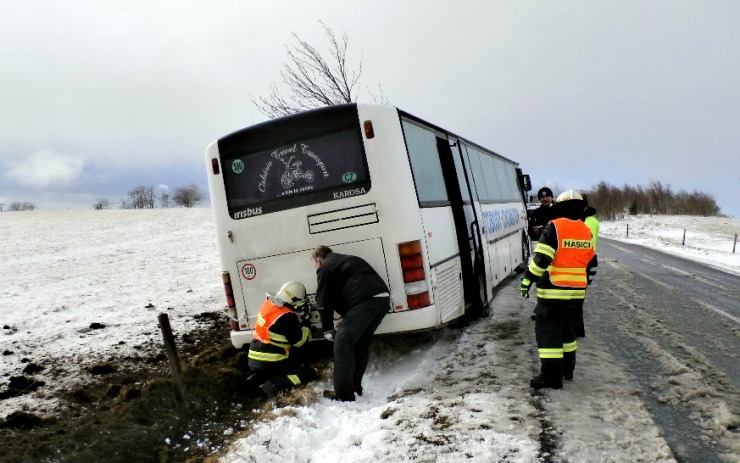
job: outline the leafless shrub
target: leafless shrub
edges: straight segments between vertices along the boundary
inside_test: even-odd
[[[99,198],[95,204],[93,204],[93,209],[95,210],[99,210],[110,209],[110,202],[109,200],[105,198],[101,198],[100,200]]]
[[[8,210],[16,212],[19,211],[33,211],[36,207],[34,203],[29,202],[13,201],[8,206]]]

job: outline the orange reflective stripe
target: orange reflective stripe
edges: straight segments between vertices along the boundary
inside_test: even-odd
[[[550,272],[550,281],[556,286],[579,287],[583,287],[583,283],[588,281],[584,269],[552,267],[549,268]]]

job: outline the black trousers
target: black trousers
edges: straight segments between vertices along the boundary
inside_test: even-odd
[[[585,327],[583,317],[583,313],[584,299],[580,299],[577,303],[574,309],[574,324],[576,337],[585,337]]]
[[[363,377],[369,360],[371,340],[374,334],[390,307],[390,297],[373,297],[350,309],[343,318],[342,322],[337,331],[334,344],[334,369],[333,376],[334,388],[338,398],[345,400],[353,400],[355,391],[361,390]]]
[[[578,310],[582,305],[576,301],[539,299],[535,309],[535,331],[538,350],[541,363],[541,374],[548,383],[561,384],[563,376],[569,379],[573,378],[576,360],[576,321]]]
[[[251,371],[259,376],[257,382],[261,384],[268,381],[274,384],[279,391],[284,391],[289,390],[295,386],[306,383],[317,378],[317,374],[310,366],[302,366],[292,358],[289,358],[278,362],[269,362],[257,361],[250,359],[248,365]]]

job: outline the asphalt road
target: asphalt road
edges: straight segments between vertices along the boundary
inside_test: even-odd
[[[678,460],[682,462],[715,462],[740,461],[740,432],[737,418],[740,414],[740,277],[668,254],[611,240],[599,238],[599,268],[595,282],[589,291],[585,306],[586,329],[603,338],[641,390],[646,405]]]

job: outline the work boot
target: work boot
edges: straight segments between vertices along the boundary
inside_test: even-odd
[[[276,397],[279,392],[277,388],[272,382],[268,381],[259,386],[259,391],[265,398],[270,399]]]
[[[299,372],[299,377],[302,383],[306,383],[312,381],[318,380],[319,376],[318,372],[313,368],[309,366],[303,366]]]
[[[350,398],[341,398],[337,395],[335,391],[327,390],[325,390],[323,394],[325,398],[336,401],[340,401],[344,402],[355,401],[355,400],[354,396]]]
[[[564,379],[567,381],[573,381],[573,372],[569,372],[571,373],[564,373]]]
[[[530,383],[530,387],[536,390],[547,388],[556,389],[562,389],[563,385],[562,386],[562,381],[557,382],[553,380],[548,380],[541,374],[531,379]]]
[[[251,391],[258,389],[258,388],[260,384],[260,380],[259,375],[255,374],[251,374],[247,379],[246,382],[246,388]]]
[[[354,386],[354,391],[358,396],[362,396],[363,394],[363,389],[361,385],[358,385]]]

